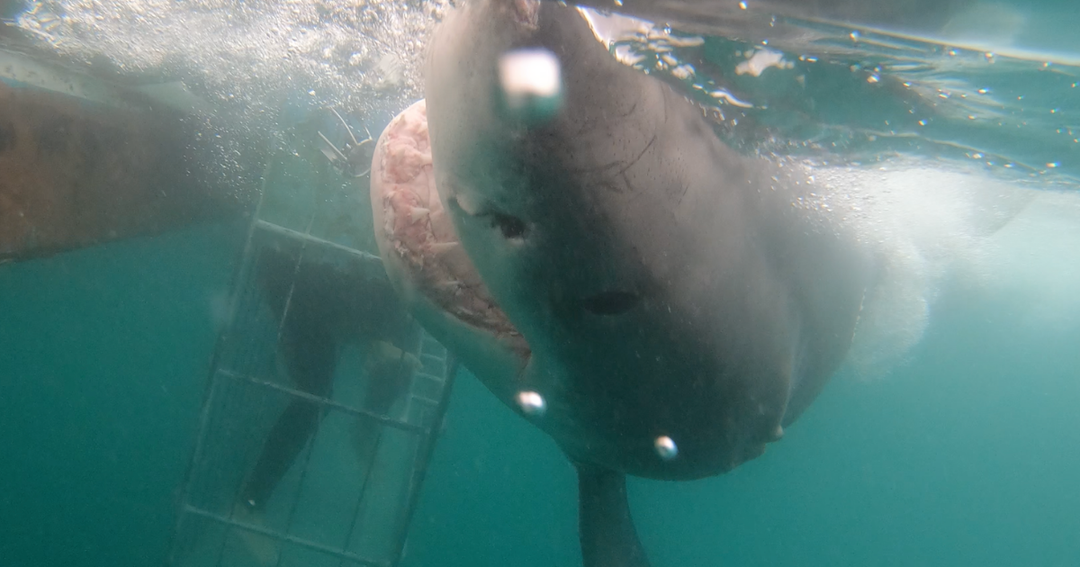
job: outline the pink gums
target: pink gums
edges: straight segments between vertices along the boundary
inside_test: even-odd
[[[491,297],[460,243],[438,197],[435,185],[425,106],[421,101],[400,114],[389,124],[380,139],[372,170],[373,203],[381,202],[383,223],[376,227],[377,238],[391,245],[392,259],[384,249],[384,261],[393,262],[414,285],[417,290],[440,308],[467,323],[523,345],[520,335]]]

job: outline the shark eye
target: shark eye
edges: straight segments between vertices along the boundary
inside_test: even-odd
[[[520,219],[516,217],[500,213],[491,213],[493,227],[498,227],[505,239],[515,239],[522,238],[526,230],[525,223]]]
[[[588,297],[583,300],[583,306],[585,310],[597,315],[615,315],[620,314],[629,310],[638,304],[640,297],[632,292],[622,291],[607,291]]]
[[[520,218],[503,213],[494,211],[485,206],[478,206],[463,195],[455,195],[449,198],[449,206],[454,208],[471,217],[480,218],[490,218],[491,226],[500,230],[505,239],[519,239],[523,238],[527,230],[526,224]]]

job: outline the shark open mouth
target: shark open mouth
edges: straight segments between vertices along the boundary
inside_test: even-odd
[[[375,153],[371,175],[372,202],[375,208],[375,231],[389,272],[396,271],[405,284],[445,312],[470,325],[509,342],[523,354],[528,352],[528,347],[521,335],[494,300],[459,240],[435,188],[425,102],[419,101],[393,119],[380,138]]]

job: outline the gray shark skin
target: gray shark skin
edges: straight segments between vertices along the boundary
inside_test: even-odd
[[[579,469],[582,550],[587,566],[647,565],[628,510],[623,474],[670,480],[696,479],[723,473],[761,454],[814,399],[847,353],[874,266],[870,253],[842,229],[798,199],[813,190],[802,169],[772,158],[739,155],[717,138],[700,109],[663,83],[615,61],[574,8],[528,0],[477,0],[456,8],[440,25],[432,43],[426,76],[427,114],[435,187],[460,241],[491,295],[528,347],[516,350],[522,360],[501,372],[475,371],[493,393],[554,438]],[[561,75],[561,105],[549,120],[526,120],[504,109],[498,74],[499,57],[513,50],[543,48],[558,58]],[[543,412],[520,402],[521,392],[540,394]]]

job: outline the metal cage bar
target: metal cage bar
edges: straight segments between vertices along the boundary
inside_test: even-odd
[[[297,266],[303,261],[343,262],[364,277],[386,277],[379,257],[259,219],[256,213],[234,278],[228,320],[215,346],[194,449],[179,495],[175,526],[166,564],[171,567],[200,567],[204,565],[267,565],[243,556],[243,537],[265,538],[277,549],[276,565],[287,567],[286,554],[313,553],[330,564],[371,567],[395,567],[400,561],[408,529],[446,409],[457,365],[443,346],[422,331],[416,356],[422,367],[413,374],[407,392],[393,405],[399,410],[383,413],[335,398],[333,391],[325,396],[274,379],[273,364],[284,319],[290,313],[293,290],[290,286],[279,321],[269,321],[256,281],[256,261],[261,251],[272,245],[298,248]],[[258,439],[268,435],[272,409],[299,400],[318,408],[317,424],[333,418],[340,424],[352,424],[354,433],[366,427],[378,430],[361,478],[341,486],[360,484],[345,533],[325,534],[297,517],[299,507],[320,505],[318,500],[305,503],[305,484],[320,465],[318,457],[335,454],[317,448],[325,425],[317,425],[273,493],[289,516],[283,526],[268,513],[263,525],[234,514]],[[377,527],[373,541],[364,540],[365,521]],[[378,521],[372,524],[370,514],[384,514]],[[285,486],[289,474],[300,478]],[[334,431],[350,429],[340,425]]]

